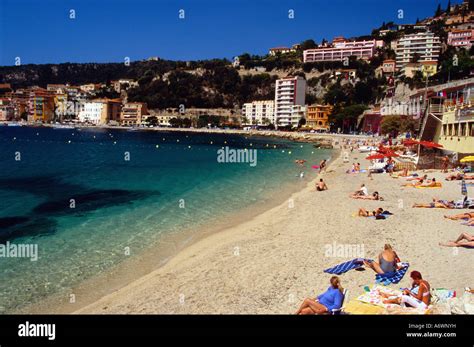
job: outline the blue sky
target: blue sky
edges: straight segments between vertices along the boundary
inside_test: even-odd
[[[13,65],[15,57],[20,57],[22,64],[34,63],[89,62],[123,62],[126,56],[133,61],[153,56],[176,60],[192,60],[214,58],[231,58],[244,52],[255,54],[266,54],[269,47],[290,45],[311,38],[318,42],[325,38],[330,40],[335,36],[342,35],[347,37],[368,34],[383,22],[411,23],[433,14],[439,2],[445,8],[447,0],[273,0],[66,0],[0,0],[0,65]],[[179,9],[185,9],[185,20],[177,18]],[[76,19],[69,19],[69,9],[75,9]],[[294,19],[287,18],[289,9],[294,10]],[[397,19],[399,9],[403,10],[404,19]]]

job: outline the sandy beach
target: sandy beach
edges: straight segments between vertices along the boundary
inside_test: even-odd
[[[329,191],[315,192],[314,185],[318,177],[308,181],[306,188],[296,193],[286,202],[238,225],[206,237],[181,251],[162,267],[89,305],[75,313],[201,314],[293,314],[303,299],[317,295],[328,287],[330,275],[323,273],[324,269],[354,258],[351,254],[347,257],[327,253],[328,249],[351,245],[364,252],[363,256],[374,259],[386,243],[390,243],[404,262],[410,262],[410,270],[419,270],[433,288],[448,288],[461,292],[465,286],[472,286],[472,265],[474,261],[474,249],[440,247],[437,243],[456,239],[460,233],[474,230],[458,222],[444,219],[442,215],[459,213],[459,210],[432,209],[416,209],[411,207],[414,202],[430,202],[433,197],[457,200],[461,198],[461,188],[458,181],[448,182],[444,181],[445,174],[438,172],[427,174],[443,181],[442,189],[426,189],[400,188],[405,178],[393,178],[386,174],[373,174],[372,180],[365,174],[345,174],[353,161],[361,162],[364,168],[370,164],[364,159],[367,154],[351,153],[349,163],[343,163],[342,157],[336,158],[322,176],[329,186]],[[351,271],[341,276],[342,285],[349,290],[349,299],[362,293],[362,286],[374,284],[374,271]],[[380,206],[395,214],[386,220],[378,220],[353,216],[360,206],[372,210]],[[371,193],[377,190],[386,201],[367,201],[350,199],[348,195],[357,189],[364,182]],[[395,288],[410,285],[409,275],[405,277]],[[471,195],[474,188],[467,187]]]

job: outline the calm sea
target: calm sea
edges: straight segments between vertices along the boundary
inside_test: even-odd
[[[297,143],[281,139],[238,135],[95,129],[57,129],[42,127],[12,127],[0,126],[0,244],[37,245],[38,259],[12,257],[0,258],[0,313],[12,312],[54,294],[66,293],[81,282],[108,271],[130,257],[139,256],[141,252],[156,246],[167,236],[183,233],[203,229],[219,220],[224,220],[253,205],[271,205],[282,191],[294,191],[304,185],[317,174],[310,166],[330,157],[333,151],[316,149],[310,144]],[[256,166],[245,163],[219,163],[217,151],[222,148],[256,150],[257,157]],[[302,168],[294,163],[294,159],[307,159],[306,167]]]

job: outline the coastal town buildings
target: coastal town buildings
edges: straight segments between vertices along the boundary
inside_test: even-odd
[[[405,35],[398,41],[396,49],[396,69],[402,69],[406,64],[414,62],[437,61],[441,51],[441,40],[431,32],[420,32],[422,33],[417,33]]]
[[[342,61],[354,55],[358,59],[368,60],[374,56],[377,48],[383,46],[383,40],[375,40],[349,41],[341,37],[337,37],[333,41],[331,46],[327,47],[320,47],[312,49],[304,50],[303,55],[303,59],[305,63],[311,62],[332,61]]]
[[[303,120],[305,120],[306,119],[307,107],[306,105],[292,105],[289,119],[289,123],[283,125],[290,125],[294,128],[303,126]]]
[[[275,126],[287,126],[291,125],[295,126],[294,121],[295,113],[299,112],[292,107],[296,105],[305,106],[306,80],[300,76],[290,77],[277,80],[275,86],[275,100],[274,104],[275,122]]]
[[[463,30],[455,29],[448,32],[447,44],[456,47],[460,47],[464,48],[469,49],[471,48],[474,41],[474,29],[467,29]]]
[[[42,88],[35,88],[30,91],[29,95],[28,106],[28,121],[33,123],[38,122],[46,123],[51,122],[54,118],[55,112],[55,107],[54,100],[55,94]]]
[[[84,103],[84,109],[78,113],[78,120],[82,123],[87,123],[95,125],[104,125],[111,121],[118,122],[120,121],[121,107],[121,101],[118,99],[97,99]]]
[[[249,103],[245,103],[242,108],[242,116],[246,118],[248,124],[256,125],[275,124],[274,100],[263,100],[261,101],[254,101]]]
[[[392,59],[388,59],[383,61],[381,65],[375,69],[375,77],[380,78],[384,76],[394,75],[396,71],[396,61]]]
[[[0,121],[8,121],[13,120],[15,114],[14,113],[14,108],[12,104],[11,103],[10,99],[4,98],[0,98]]]
[[[149,114],[146,103],[136,102],[128,102],[123,105],[122,110],[120,116],[120,123],[123,125],[131,125],[133,126],[141,124],[143,119],[147,117]]]
[[[113,88],[117,93],[121,93],[122,90],[126,90],[130,88],[133,88],[138,86],[138,82],[131,79],[118,79],[120,80],[112,81],[111,82]]]
[[[436,61],[424,61],[422,62],[421,63],[421,70],[423,77],[424,78],[428,78],[432,76],[437,73],[437,68],[438,62]]]
[[[400,70],[400,73],[406,77],[411,78],[413,78],[417,72],[421,72],[422,66],[422,64],[418,62],[411,62],[404,64]]]
[[[448,88],[439,93],[443,99],[443,104],[442,115],[437,122],[437,126],[434,141],[441,144],[445,150],[456,152],[463,154],[474,154],[474,82],[452,88]]]
[[[93,92],[101,88],[101,86],[100,84],[88,83],[90,84],[85,84],[78,87],[83,91],[87,93]]]
[[[334,108],[330,105],[321,105],[317,104],[315,105],[311,105],[307,106],[306,123],[306,127],[310,128],[315,130],[328,131],[330,127],[329,120],[329,116]]]

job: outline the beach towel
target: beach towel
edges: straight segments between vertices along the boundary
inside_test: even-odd
[[[364,266],[363,264],[363,260],[369,260],[367,259],[359,258],[355,258],[355,259],[339,264],[331,268],[324,270],[324,272],[337,275],[340,275],[354,269],[356,269]]]
[[[383,274],[376,274],[375,279],[376,283],[382,284],[384,285],[395,284],[399,283],[404,276],[408,270],[409,266],[409,263],[402,263],[402,267],[398,270],[397,271]]]
[[[431,295],[432,297],[431,302],[432,304],[439,303],[443,303],[448,301],[446,300],[456,297],[456,292],[457,291],[443,288],[437,288],[435,289],[431,289]]]
[[[427,188],[440,188],[442,187],[442,183],[440,182],[436,182],[436,185],[434,186],[416,186],[414,187],[420,189]]]

